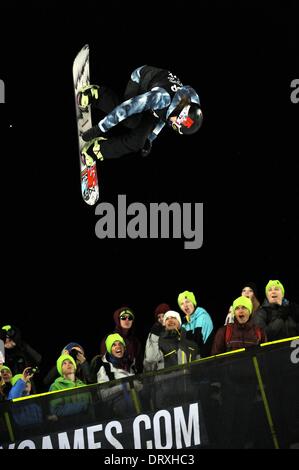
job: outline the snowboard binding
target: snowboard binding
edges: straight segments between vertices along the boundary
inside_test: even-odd
[[[79,91],[77,95],[77,101],[78,105],[81,110],[81,111],[88,110],[88,107],[93,103],[99,99],[99,86],[95,85],[86,85],[80,90]]]
[[[103,140],[108,140],[102,137],[98,137],[89,142],[84,145],[81,151],[81,156],[87,167],[91,167],[97,159],[102,161],[105,159],[104,158],[101,152],[100,145],[100,141]]]

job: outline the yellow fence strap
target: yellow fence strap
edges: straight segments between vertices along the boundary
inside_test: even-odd
[[[261,393],[262,399],[266,414],[268,423],[270,428],[271,434],[274,444],[275,449],[279,449],[279,445],[271,414],[269,404],[266,395],[262,379],[258,362],[256,357],[253,357],[253,362],[259,386]]]

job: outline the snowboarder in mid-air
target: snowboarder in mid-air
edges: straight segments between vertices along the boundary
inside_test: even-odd
[[[127,85],[124,95],[124,101],[120,103],[115,93],[106,87],[94,85],[88,85],[82,88],[77,95],[78,105],[82,111],[86,110],[90,105],[103,111],[106,115],[98,124],[85,131],[82,135],[83,140],[87,142],[83,147],[81,152],[87,166],[92,166],[95,160],[118,158],[126,154],[141,151],[142,156],[146,156],[150,153],[153,141],[165,125],[167,124],[180,134],[185,135],[193,134],[201,127],[203,118],[198,95],[192,87],[183,85],[179,79],[169,71],[151,66],[145,65],[134,70]],[[109,131],[121,122],[127,127],[126,132],[119,135],[110,136]]]

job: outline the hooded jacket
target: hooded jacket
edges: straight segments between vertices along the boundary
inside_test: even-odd
[[[16,343],[16,346],[10,349],[5,349],[5,364],[10,368],[13,375],[15,375],[23,372],[26,367],[40,365],[42,358],[42,356],[36,351],[26,342],[22,339],[21,332],[18,328],[12,325],[9,331],[11,339]],[[7,334],[2,331],[2,335],[4,338]]]
[[[49,391],[55,391],[78,387],[86,385],[81,381],[82,380],[76,379],[75,382],[74,382],[70,380],[60,376],[61,377],[58,377],[50,387]]]
[[[293,302],[289,302],[287,299],[283,299],[282,305],[274,304],[275,303],[270,304],[266,298],[261,307],[253,315],[254,324],[264,329],[267,335],[268,341],[273,341],[285,338],[293,337],[299,335],[299,305]]]
[[[119,333],[124,339],[126,343],[126,349],[128,358],[132,363],[135,362],[137,373],[141,373],[143,368],[143,354],[141,344],[139,340],[135,335],[134,320],[131,328],[129,329],[125,329],[121,327],[120,322],[119,316],[122,311],[127,309],[131,310],[127,307],[123,307],[118,309],[114,312],[113,317],[115,324],[114,333]],[[107,352],[105,342],[107,335],[102,339],[100,349],[102,356]]]
[[[58,417],[67,416],[87,411],[90,401],[90,397],[89,393],[75,393],[67,396],[62,396],[58,393],[57,398],[50,399],[50,409],[52,414]],[[78,379],[74,382],[70,380],[63,377],[58,377],[55,381],[50,387],[49,391],[56,391],[63,390],[85,386],[83,382]]]
[[[212,346],[211,355],[215,355],[225,353],[225,352],[255,346],[262,343],[266,343],[267,339],[263,329],[260,329],[260,339],[256,330],[257,326],[256,328],[251,317],[245,324],[240,324],[236,319],[233,324],[219,328],[216,333]],[[228,341],[226,341],[226,334],[227,328],[231,328],[231,333],[230,337]]]
[[[113,386],[100,388],[100,394],[103,400],[113,400],[114,411],[116,414],[121,416],[124,411],[132,408],[132,400],[130,396],[130,384],[127,382],[120,382]],[[116,380],[126,378],[135,375],[133,365],[126,370],[120,367],[123,361],[115,358],[108,353],[106,353],[102,358],[102,365],[97,374],[97,383],[104,383],[112,380]],[[135,391],[139,392],[142,388],[142,383],[138,380],[134,380],[133,383]]]
[[[193,341],[186,338],[185,331],[169,330],[163,329],[162,333],[158,336],[153,334],[152,337],[147,343],[144,362],[144,372],[158,370],[178,365],[187,363],[199,358],[197,344]]]
[[[212,338],[211,334],[213,330],[213,323],[211,318],[207,311],[201,307],[197,307],[193,313],[187,320],[182,326],[182,329],[186,331],[186,335],[188,339],[194,340],[197,344],[200,352],[200,356],[203,357],[209,355],[209,344]]]

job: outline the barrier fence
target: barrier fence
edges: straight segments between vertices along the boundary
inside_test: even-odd
[[[123,449],[246,448],[299,448],[299,336],[237,352],[202,359],[186,365],[106,383],[90,385],[69,390],[42,394],[0,403],[0,448],[20,449],[24,448],[43,449]]]

